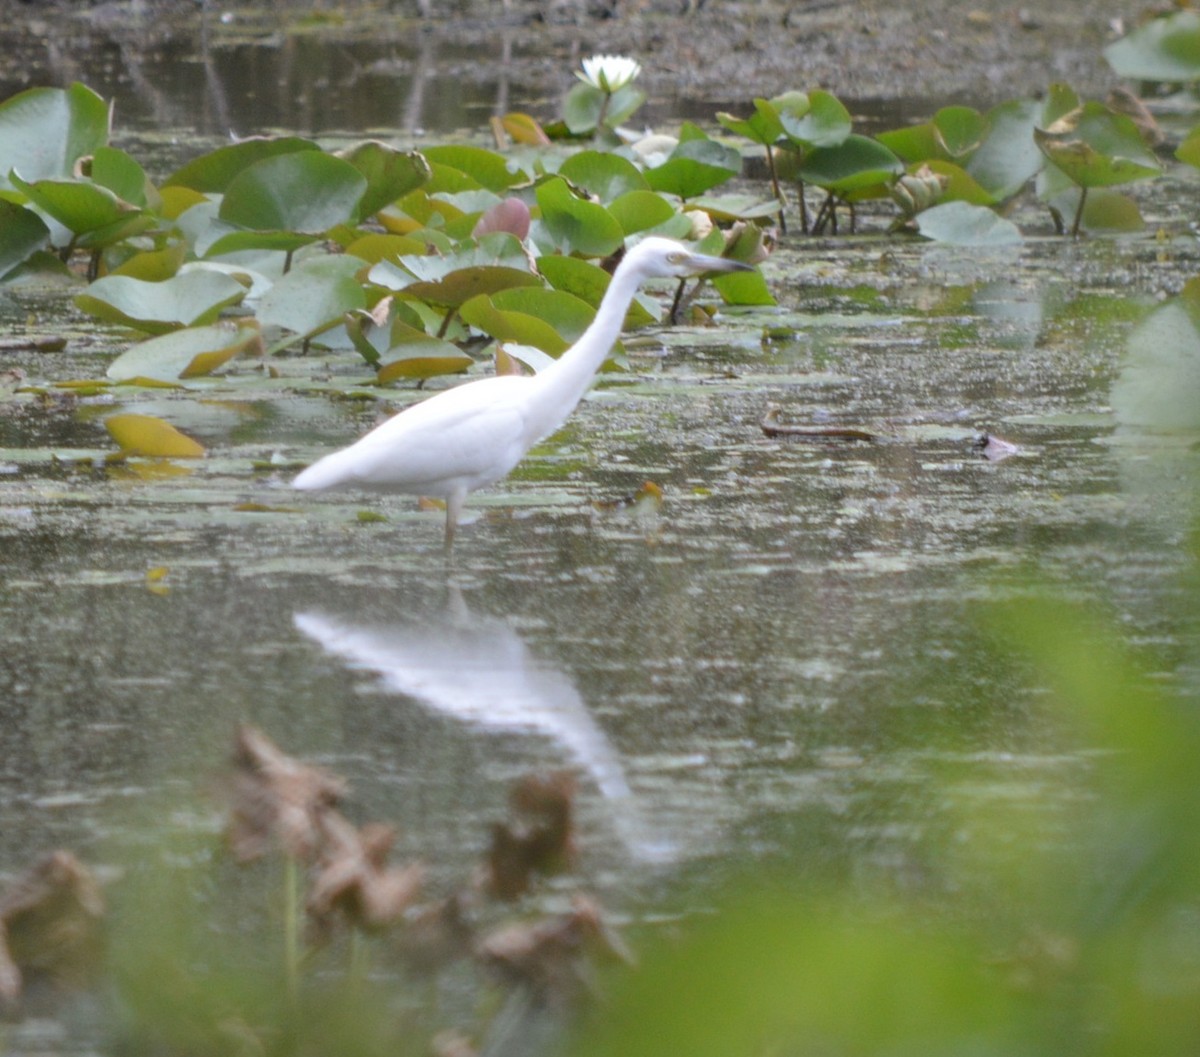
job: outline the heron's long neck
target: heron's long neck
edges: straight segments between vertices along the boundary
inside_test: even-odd
[[[576,343],[553,363],[537,374],[534,380],[538,391],[536,406],[539,417],[539,435],[543,436],[555,429],[565,420],[587,390],[595,374],[606,358],[620,335],[625,316],[640,283],[640,276],[634,271],[627,271],[617,268],[592,323]]]

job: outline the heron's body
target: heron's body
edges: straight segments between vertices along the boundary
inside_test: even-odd
[[[654,277],[682,277],[708,271],[745,270],[748,266],[729,260],[693,254],[677,242],[649,237],[629,252],[616,271],[593,322],[576,343],[549,366],[534,376],[495,376],[448,389],[397,414],[348,447],[324,457],[297,476],[293,486],[302,490],[353,488],[439,497],[447,503],[446,540],[448,547],[466,495],[507,475],[533,445],[559,427],[579,402],[618,337],[626,311],[643,279]]]

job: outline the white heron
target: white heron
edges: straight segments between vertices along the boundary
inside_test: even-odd
[[[457,521],[468,494],[507,475],[534,444],[558,428],[577,405],[618,338],[627,311],[642,281],[654,278],[682,278],[706,273],[753,270],[742,262],[700,254],[673,240],[648,236],[629,251],[615,271],[595,317],[581,337],[553,363],[533,376],[506,375],[483,378],[442,392],[393,416],[351,445],[322,458],[296,476],[292,486],[304,491],[350,488],[442,498],[446,506],[445,543],[448,551],[452,545]]]

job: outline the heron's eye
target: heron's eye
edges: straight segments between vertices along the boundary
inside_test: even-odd
[[[668,260],[673,264],[680,264],[684,262],[685,258],[685,253],[678,251],[668,254]]]

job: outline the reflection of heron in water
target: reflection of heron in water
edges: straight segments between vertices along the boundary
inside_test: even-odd
[[[562,746],[572,761],[591,775],[609,807],[622,839],[639,859],[669,859],[673,851],[665,843],[648,841],[620,759],[567,674],[532,655],[519,635],[503,619],[472,615],[453,585],[445,617],[417,622],[365,625],[315,612],[295,613],[294,624],[329,652],[344,659],[351,667],[377,672],[385,688],[412,698],[429,708],[473,726],[493,730],[546,736]]]

